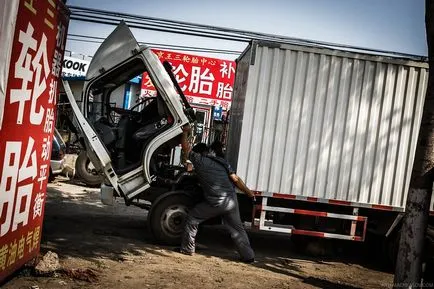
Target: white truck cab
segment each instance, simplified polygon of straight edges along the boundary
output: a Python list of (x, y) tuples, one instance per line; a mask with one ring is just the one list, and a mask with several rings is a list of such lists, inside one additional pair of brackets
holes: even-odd
[[(179, 152), (180, 137), (183, 125), (194, 122), (195, 115), (172, 74), (170, 64), (161, 62), (149, 47), (139, 46), (127, 25), (122, 22), (103, 42), (90, 63), (82, 95), (83, 101), (81, 107), (77, 105), (68, 83), (64, 81), (64, 88), (72, 107), (78, 128), (87, 154), (96, 170), (104, 179), (101, 188), (102, 202), (111, 205), (115, 196), (123, 197), (127, 205), (133, 204), (144, 206), (139, 200), (144, 200), (153, 205), (144, 205), (150, 210), (149, 219), (153, 233), (159, 240), (168, 243), (175, 243), (179, 238), (187, 206), (192, 200), (191, 196), (197, 188), (192, 174), (185, 171), (181, 165), (175, 165), (170, 156), (175, 151)], [(146, 71), (157, 92), (157, 97), (144, 98), (128, 109), (117, 107), (113, 101), (114, 91), (134, 77), (142, 74)], [(156, 206), (162, 202), (164, 207)], [(170, 195), (169, 205), (167, 200)], [(176, 206), (170, 205), (175, 202)]]

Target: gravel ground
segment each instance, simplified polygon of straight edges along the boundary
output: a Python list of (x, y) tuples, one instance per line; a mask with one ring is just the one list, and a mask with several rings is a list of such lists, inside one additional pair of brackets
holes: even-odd
[(100, 203), (98, 189), (92, 189), (72, 183), (65, 179), (58, 178), (56, 182), (49, 184), (41, 248), (41, 254), (51, 250), (59, 255), (61, 270), (52, 277), (36, 277), (28, 270), (21, 270), (5, 284), (3, 288), (185, 288), (344, 288), (390, 288), (393, 280), (393, 275), (385, 270), (376, 256), (378, 252), (369, 244), (320, 240), (313, 243), (309, 254), (299, 252), (293, 244), (288, 236), (253, 232), (248, 233), (257, 255), (257, 262), (249, 265), (238, 262), (229, 235), (220, 227), (205, 227), (200, 230), (198, 241), (201, 245), (195, 256), (185, 256), (174, 252), (172, 247), (155, 245), (146, 227), (146, 210), (125, 206), (120, 198), (114, 206), (105, 206)]

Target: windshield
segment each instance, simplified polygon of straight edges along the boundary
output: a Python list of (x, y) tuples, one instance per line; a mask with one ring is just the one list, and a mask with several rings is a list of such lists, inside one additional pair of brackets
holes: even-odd
[[(142, 78), (144, 74), (147, 75), (145, 66), (143, 62), (140, 58), (136, 58), (99, 79), (92, 84), (89, 91), (87, 102), (87, 118), (92, 124), (103, 118), (114, 125), (118, 123), (121, 115), (130, 110), (132, 114), (142, 113), (147, 115), (142, 117), (152, 118), (158, 115), (164, 116), (168, 115), (167, 110), (159, 95), (155, 89), (155, 94), (143, 93), (141, 89)], [(142, 80), (147, 82), (155, 88), (152, 78), (148, 77)], [(152, 109), (147, 106), (153, 105)]]

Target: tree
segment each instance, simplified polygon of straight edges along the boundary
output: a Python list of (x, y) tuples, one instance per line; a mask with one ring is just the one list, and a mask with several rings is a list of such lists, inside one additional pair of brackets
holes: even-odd
[[(434, 158), (434, 73), (429, 72), (428, 83), (416, 151), (409, 192), (408, 193), (405, 216), (400, 239), (394, 283), (394, 288), (416, 288), (421, 281), (424, 245), (424, 241), (428, 222), (429, 212), (429, 207), (432, 193)], [(426, 0), (425, 5), (425, 20), (428, 51), (428, 58), (429, 68), (434, 67), (434, 1), (430, 0)]]

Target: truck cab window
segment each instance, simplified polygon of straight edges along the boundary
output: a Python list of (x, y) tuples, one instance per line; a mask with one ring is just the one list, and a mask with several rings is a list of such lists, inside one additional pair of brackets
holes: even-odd
[(147, 69), (141, 59), (135, 59), (130, 62), (104, 75), (90, 85), (85, 101), (86, 107), (86, 116), (105, 146), (114, 161), (113, 163), (115, 170), (119, 172), (140, 166), (142, 150), (153, 137), (168, 128), (173, 119), (165, 103), (158, 92), (155, 96), (141, 97), (140, 92), (140, 78)]

